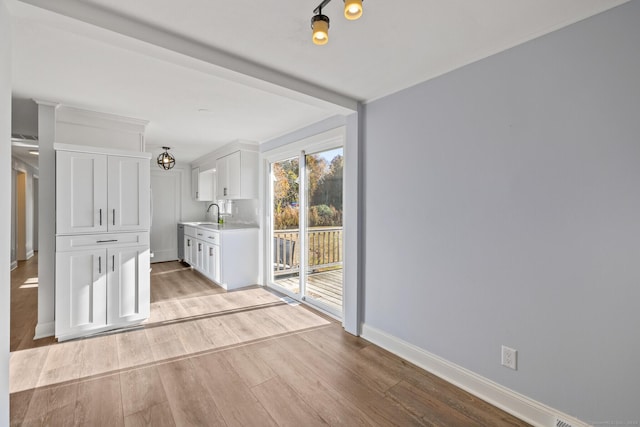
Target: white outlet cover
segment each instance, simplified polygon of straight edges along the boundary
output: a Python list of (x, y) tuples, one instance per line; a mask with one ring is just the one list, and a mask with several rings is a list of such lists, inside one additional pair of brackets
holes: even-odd
[(504, 366), (517, 371), (517, 350), (503, 345), (501, 353), (501, 364)]

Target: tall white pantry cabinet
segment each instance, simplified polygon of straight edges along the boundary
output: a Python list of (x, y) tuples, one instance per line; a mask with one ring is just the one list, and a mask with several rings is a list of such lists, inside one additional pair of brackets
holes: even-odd
[(56, 215), (55, 334), (59, 341), (138, 323), (149, 317), (150, 303), (150, 264), (149, 241), (150, 217), (150, 153), (119, 151), (91, 147), (56, 144)]

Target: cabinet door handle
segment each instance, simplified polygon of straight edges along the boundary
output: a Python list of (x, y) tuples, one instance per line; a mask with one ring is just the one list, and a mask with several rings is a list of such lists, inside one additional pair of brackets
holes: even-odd
[(115, 222), (115, 209), (113, 209), (113, 213), (112, 220), (114, 226), (116, 225)]
[(209, 248), (209, 256), (213, 256), (213, 253), (212, 248)]
[(99, 225), (102, 226), (102, 209), (99, 209)]
[(196, 199), (198, 199), (199, 193), (200, 192), (196, 192)]
[(227, 196), (227, 189), (225, 186), (224, 191), (224, 196)]
[(201, 246), (202, 246), (199, 242), (198, 245), (198, 251), (201, 252), (202, 250)]
[(187, 239), (187, 246), (190, 247), (191, 245), (191, 240), (189, 239)]
[(99, 256), (98, 261), (99, 261), (98, 265), (99, 269), (98, 270), (99, 274), (101, 274), (101, 256)]
[(114, 273), (115, 269), (115, 255), (112, 255), (112, 270)]
[(116, 242), (119, 240), (115, 239), (112, 239), (108, 240), (99, 240), (95, 242), (97, 243), (107, 243)]

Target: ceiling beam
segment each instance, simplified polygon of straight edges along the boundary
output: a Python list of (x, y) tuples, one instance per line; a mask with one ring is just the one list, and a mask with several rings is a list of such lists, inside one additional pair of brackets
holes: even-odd
[(19, 0), (20, 2), (34, 6), (71, 18), (81, 21), (189, 58), (201, 61), (218, 69), (217, 75), (244, 84), (314, 105), (339, 107), (346, 115), (357, 110), (358, 101), (342, 94), (254, 62), (223, 50), (152, 25), (79, 0)]

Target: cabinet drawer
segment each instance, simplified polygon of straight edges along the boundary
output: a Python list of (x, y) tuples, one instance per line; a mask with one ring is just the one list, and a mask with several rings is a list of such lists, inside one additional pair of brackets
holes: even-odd
[(185, 224), (184, 229), (184, 233), (186, 236), (195, 237), (193, 238), (197, 237), (196, 232), (196, 228), (191, 226), (186, 226)]
[(77, 235), (60, 236), (56, 237), (56, 251), (61, 252), (79, 250), (86, 250), (114, 246), (123, 247), (149, 245), (149, 232), (142, 232), (140, 233), (119, 233), (99, 234)]
[(206, 243), (218, 245), (220, 244), (220, 240), (219, 233), (217, 232), (208, 231), (200, 230), (202, 234), (202, 236), (197, 237)]

